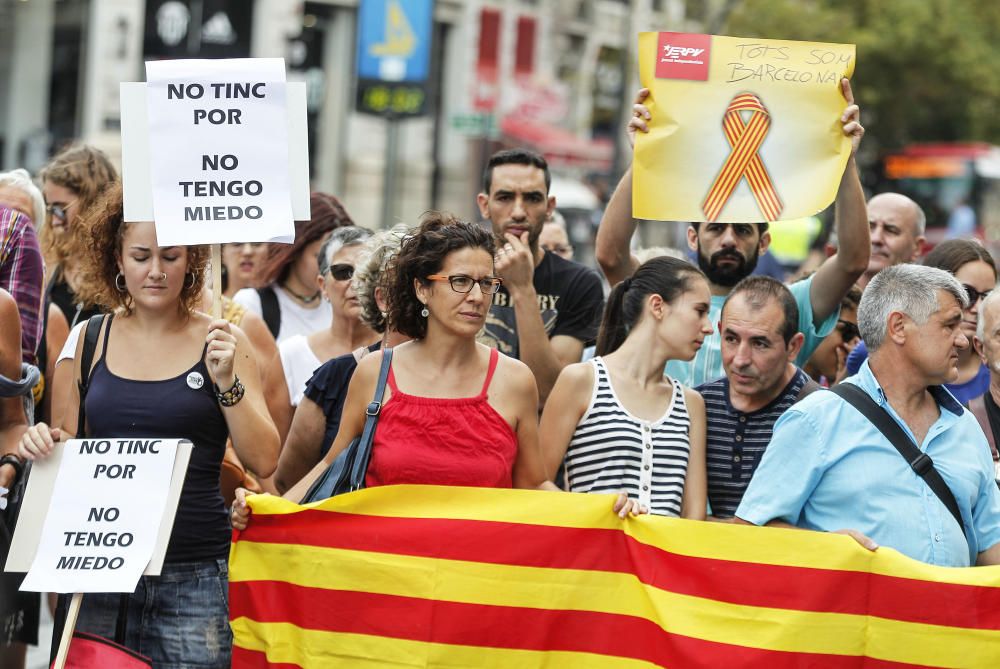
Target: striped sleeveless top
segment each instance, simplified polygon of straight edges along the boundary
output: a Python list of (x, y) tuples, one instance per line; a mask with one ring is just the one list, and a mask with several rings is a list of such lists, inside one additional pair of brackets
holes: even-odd
[(611, 493), (625, 491), (629, 497), (648, 507), (653, 514), (679, 517), (690, 450), (690, 419), (684, 397), (684, 387), (672, 378), (673, 392), (669, 406), (660, 418), (652, 422), (639, 419), (627, 411), (617, 397), (602, 359), (598, 357), (591, 360), (595, 379), (590, 405), (578, 424), (567, 449), (565, 461), (567, 489), (572, 492)]

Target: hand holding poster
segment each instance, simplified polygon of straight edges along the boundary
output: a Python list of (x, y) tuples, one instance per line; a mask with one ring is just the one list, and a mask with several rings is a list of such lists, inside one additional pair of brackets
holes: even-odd
[(153, 199), (158, 242), (162, 246), (234, 242), (265, 241), (294, 235), (289, 172), (289, 157), (284, 64), (281, 59), (236, 59), (163, 61), (147, 63), (147, 93)]
[(662, 32), (639, 34), (640, 81), (651, 92), (645, 103), (650, 110), (649, 133), (639, 133), (636, 141), (633, 180), (633, 209), (635, 217), (654, 220), (754, 222), (801, 218), (817, 213), (833, 202), (851, 150), (851, 140), (843, 132), (841, 116), (848, 104), (841, 91), (841, 79), (854, 73), (855, 46)]
[[(77, 439), (65, 443), (37, 550), (21, 589), (29, 591), (70, 592), (132, 592), (160, 543), (161, 525), (168, 503), (176, 506), (177, 498), (168, 494), (178, 451), (178, 440), (148, 439)], [(179, 493), (180, 481), (175, 481), (175, 488)]]

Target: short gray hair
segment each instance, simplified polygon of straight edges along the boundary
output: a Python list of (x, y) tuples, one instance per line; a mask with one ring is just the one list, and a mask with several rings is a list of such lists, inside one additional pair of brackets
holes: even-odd
[(353, 286), (361, 307), (361, 320), (377, 333), (384, 333), (386, 329), (386, 318), (378, 306), (375, 296), (375, 288), (386, 285), (382, 279), (390, 259), (398, 253), (404, 239), (413, 233), (407, 225), (400, 223), (390, 229), (378, 231), (366, 241), (364, 250), (357, 263), (353, 280)]
[(28, 196), (32, 203), (32, 217), (35, 228), (39, 228), (46, 223), (46, 208), (42, 193), (32, 180), (28, 170), (18, 168), (7, 172), (0, 172), (0, 187), (8, 187), (20, 189)]
[(340, 227), (334, 229), (322, 244), (317, 254), (319, 274), (324, 275), (330, 266), (333, 256), (345, 247), (360, 245), (373, 234), (371, 230), (357, 226), (349, 225)]
[(864, 291), (858, 309), (858, 325), (861, 336), (869, 351), (875, 351), (885, 342), (889, 313), (896, 312), (904, 313), (919, 325), (923, 325), (940, 307), (937, 294), (939, 290), (953, 295), (964, 310), (969, 306), (967, 294), (955, 277), (946, 271), (932, 267), (906, 263), (886, 268), (876, 274)]
[(984, 298), (980, 304), (978, 312), (976, 335), (981, 341), (985, 339), (985, 315), (989, 307), (1000, 299), (1000, 291), (993, 289), (988, 296)]

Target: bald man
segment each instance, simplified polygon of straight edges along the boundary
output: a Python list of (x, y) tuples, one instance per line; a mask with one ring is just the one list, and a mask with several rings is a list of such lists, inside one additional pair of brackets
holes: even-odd
[(980, 304), (977, 331), (973, 342), (977, 353), (990, 372), (990, 386), (988, 392), (982, 396), (969, 402), (969, 408), (978, 419), (990, 445), (996, 467), (996, 476), (1000, 481), (1000, 453), (997, 448), (1000, 438), (1000, 291), (993, 291)]
[(924, 239), (926, 217), (919, 205), (910, 198), (898, 193), (882, 193), (871, 198), (867, 204), (871, 241), (871, 253), (868, 268), (858, 281), (858, 285), (863, 289), (874, 275), (884, 268), (902, 263), (915, 261), (919, 255)]

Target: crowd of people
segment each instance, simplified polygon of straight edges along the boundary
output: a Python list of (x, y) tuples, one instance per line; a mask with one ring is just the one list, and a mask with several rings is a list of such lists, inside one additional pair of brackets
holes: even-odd
[[(996, 445), (1000, 439), (1000, 296), (994, 259), (976, 239), (947, 240), (920, 260), (925, 225), (920, 206), (901, 194), (881, 193), (866, 202), (854, 158), (864, 132), (847, 80), (843, 81), (845, 108), (837, 121), (852, 147), (833, 205), (837, 250), (804, 278), (789, 284), (754, 272), (775, 231), (766, 223), (690, 223), (686, 237), (695, 262), (654, 250), (634, 251), (630, 169), (609, 200), (595, 238), (599, 272), (572, 260), (572, 245), (558, 218), (545, 157), (524, 149), (501, 150), (489, 159), (476, 203), (485, 225), (435, 211), (386, 231), (357, 225), (334, 195), (313, 193), (311, 220), (297, 222), (294, 244), (227, 244), (223, 250), (223, 317), (209, 317), (208, 253), (204, 247), (159, 247), (152, 222), (125, 222), (121, 182), (109, 158), (92, 146), (70, 146), (33, 178), (21, 169), (0, 176), (0, 486), (11, 490), (12, 510), (28, 462), (48, 457), (60, 441), (77, 436), (186, 438), (195, 443), (161, 576), (142, 578), (131, 596), (87, 594), (76, 628), (111, 637), (123, 619), (126, 645), (152, 658), (156, 667), (229, 667), (231, 642), (226, 599), (230, 530), (254, 523), (246, 495), (263, 491), (297, 501), (362, 431), (385, 359), (390, 362), (365, 485), (424, 484), (610, 493), (608, 511), (623, 518), (648, 513), (706, 521), (782, 526), (848, 534), (870, 551), (886, 545), (927, 563), (957, 567), (1000, 563), (1000, 497)], [(23, 667), (25, 643), (36, 643), (40, 597), (17, 592), (18, 577), (4, 574), (0, 590), (0, 666)], [(649, 131), (645, 89), (636, 96), (627, 135)], [(15, 517), (7, 511), (2, 525), (6, 547)], [(62, 596), (55, 606), (57, 626), (68, 603)]]

